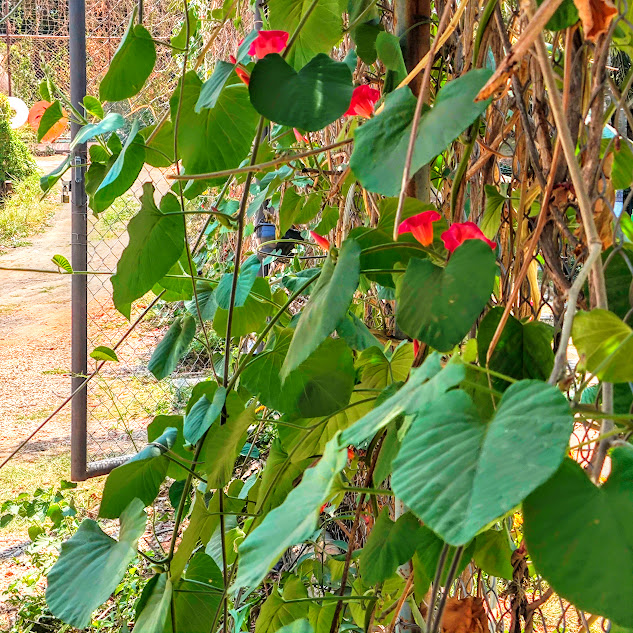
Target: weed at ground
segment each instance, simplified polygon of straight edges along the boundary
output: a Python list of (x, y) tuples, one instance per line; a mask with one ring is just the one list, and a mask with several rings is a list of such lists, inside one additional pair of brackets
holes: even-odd
[(41, 192), (39, 184), (39, 178), (38, 174), (32, 174), (16, 184), (12, 194), (0, 203), (0, 247), (14, 247), (24, 243), (25, 238), (43, 228), (46, 223), (55, 211), (56, 205), (50, 198), (41, 200)]

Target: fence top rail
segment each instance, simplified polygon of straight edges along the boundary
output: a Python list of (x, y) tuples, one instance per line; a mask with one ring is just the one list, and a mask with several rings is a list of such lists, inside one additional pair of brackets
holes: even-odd
[[(8, 35), (4, 34), (2, 38), (11, 40), (18, 39), (28, 39), (51, 40), (68, 40), (70, 35), (50, 35), (28, 34), (10, 34)], [(86, 40), (119, 40), (123, 37), (118, 35), (106, 36), (102, 36), (86, 35)]]

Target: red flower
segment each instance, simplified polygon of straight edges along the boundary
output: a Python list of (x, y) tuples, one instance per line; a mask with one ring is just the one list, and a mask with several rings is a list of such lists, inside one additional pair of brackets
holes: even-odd
[(229, 60), (231, 64), (237, 65), (238, 62), (237, 61), (236, 57), (232, 55), (229, 55)]
[(476, 224), (472, 222), (466, 222), (462, 223), (453, 223), (448, 230), (442, 233), (441, 237), (447, 250), (452, 253), (465, 241), (471, 239), (478, 239), (488, 244), (492, 250), (496, 250), (496, 243), (486, 238), (484, 234)]
[(351, 461), (354, 459), (355, 455), (354, 448), (352, 447), (348, 447), (347, 452), (348, 459)]
[(414, 357), (418, 358), (417, 357), (420, 347), (420, 343), (419, 340), (415, 339), (413, 341), (413, 345)]
[(235, 69), (235, 71), (238, 76), (245, 85), (248, 86), (250, 82), (250, 74), (245, 69), (238, 66)]
[(398, 234), (411, 233), (416, 240), (424, 246), (430, 245), (433, 241), (433, 223), (441, 219), (441, 215), (437, 211), (429, 210), (418, 214), (407, 219), (400, 223), (398, 230)]
[(256, 56), (259, 60), (271, 53), (280, 53), (285, 49), (289, 37), (289, 33), (284, 31), (270, 30), (261, 30), (251, 45), (248, 52), (250, 56)]
[(326, 508), (329, 504), (329, 502), (326, 502), (320, 507), (319, 514), (322, 514)]
[(344, 116), (361, 116), (368, 119), (373, 115), (374, 107), (375, 103), (379, 100), (380, 96), (379, 90), (375, 89), (368, 85), (361, 85), (354, 89), (350, 105)]
[(304, 135), (301, 134), (297, 128), (293, 128), (293, 132), (297, 141), (297, 142), (301, 143), (302, 142), (309, 143), (309, 142), (308, 138)]
[(328, 240), (324, 237), (320, 235), (313, 231), (310, 231), (310, 233), (313, 238), (318, 245), (325, 250), (329, 250), (330, 248), (330, 244)]

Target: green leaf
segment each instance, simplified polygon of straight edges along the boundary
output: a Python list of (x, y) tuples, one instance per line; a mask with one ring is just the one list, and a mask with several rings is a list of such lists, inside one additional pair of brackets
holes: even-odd
[[(177, 34), (171, 38), (171, 45), (176, 48), (182, 49), (186, 49), (188, 45), (188, 39), (194, 37), (197, 31), (198, 23), (195, 7), (192, 7), (188, 10), (186, 18)], [(189, 31), (189, 38), (187, 36), (187, 31)]]
[(484, 187), (486, 198), (484, 213), (480, 227), (485, 236), (489, 239), (493, 240), (498, 232), (501, 222), (501, 215), (504, 205), (509, 199), (497, 190), (497, 188), (491, 185), (485, 185)]
[(138, 615), (137, 613), (135, 624), (132, 633), (163, 633), (172, 597), (172, 584), (165, 572), (158, 575), (157, 580), (152, 583), (150, 592), (146, 599), (144, 607)]
[(356, 52), (365, 64), (372, 65), (376, 60), (378, 55), (377, 50), (377, 38), (380, 33), (384, 31), (384, 27), (380, 24), (375, 24), (371, 22), (366, 22), (355, 27), (352, 31), (352, 38), (356, 45)]
[(361, 319), (351, 312), (348, 312), (341, 320), (336, 327), (337, 334), (346, 341), (349, 347), (357, 351), (361, 351), (379, 345), (380, 343)]
[[(188, 301), (192, 299), (193, 293), (193, 288), (187, 250), (185, 249), (177, 262), (172, 267), (167, 275), (160, 280), (151, 290), (157, 295), (162, 293), (161, 300), (166, 302), (183, 301)], [(194, 309), (193, 316), (198, 317), (197, 311)], [(195, 263), (192, 262), (195, 276)]]
[(202, 109), (208, 108), (209, 109), (214, 107), (229, 77), (236, 67), (234, 64), (219, 59), (215, 64), (213, 72), (210, 78), (202, 85), (199, 97), (195, 107), (195, 112), (199, 114)]
[[(278, 585), (274, 585), (269, 596), (263, 604), (255, 625), (255, 633), (277, 633), (284, 629), (292, 631), (294, 629), (288, 629), (294, 622), (307, 615), (308, 603), (292, 603), (288, 604), (284, 601), (308, 597), (307, 591), (300, 578), (296, 577), (290, 577), (285, 584), (282, 595), (280, 595)], [(298, 630), (305, 627), (301, 626)]]
[(382, 389), (395, 382), (404, 382), (408, 376), (414, 360), (413, 345), (407, 342), (402, 342), (388, 359), (380, 347), (375, 346), (363, 350), (357, 359), (356, 364), (361, 384), (365, 388), (374, 388)]
[(410, 560), (415, 553), (417, 540), (417, 533), (420, 527), (418, 519), (412, 514), (408, 512), (402, 516), (394, 523), (389, 516), (389, 507), (385, 506), (379, 516), (360, 555), (361, 572), (363, 580), (368, 586), (383, 582), (393, 575), (399, 566)]
[(88, 519), (84, 520), (75, 534), (67, 541), (62, 544), (60, 557), (47, 575), (46, 599), (49, 608), (54, 616), (77, 628), (85, 628), (90, 624), (92, 612), (107, 600), (118, 585), (129, 564), (136, 556), (136, 548), (138, 540), (145, 531), (146, 519), (142, 501), (134, 499), (121, 515), (118, 542), (103, 532), (95, 521)]
[(400, 44), (400, 39), (396, 36), (383, 30), (378, 35), (375, 43), (377, 54), (381, 61), (387, 69), (396, 73), (396, 84), (400, 83), (407, 75), (407, 72)]
[[(554, 365), (554, 356), (552, 348), (553, 327), (538, 321), (522, 322), (510, 315), (503, 330), (489, 363), (490, 369), (517, 379), (539, 379), (546, 382)], [(477, 339), (478, 356), (482, 366), (486, 365), (487, 354), (490, 344), (504, 311), (503, 307), (496, 307), (489, 311), (480, 324)], [(492, 378), (496, 389), (504, 390), (508, 383), (502, 379), (498, 379)]]
[[(392, 486), (394, 491), (424, 523), (451, 545), (462, 545), (470, 541), (479, 530), (514, 507), (555, 472), (564, 458), (569, 438), (573, 428), (573, 418), (567, 401), (557, 388), (537, 381), (521, 381), (513, 385), (504, 393), (493, 419), (488, 423), (482, 422), (469, 396), (464, 391), (451, 391), (436, 399), (420, 410), (404, 440), (401, 450), (393, 463)], [(521, 468), (517, 469), (515, 460), (509, 456), (520, 457)]]
[(489, 575), (509, 580), (513, 580), (513, 568), (511, 560), (513, 550), (510, 545), (508, 534), (503, 530), (491, 529), (477, 535), (475, 542), (474, 560), (477, 566), (479, 567)]
[(613, 313), (603, 309), (595, 309), (588, 312), (580, 312), (575, 316), (572, 327), (572, 339), (580, 357), (580, 363), (601, 380), (607, 382), (628, 382), (633, 381), (633, 330)]
[(83, 101), (84, 108), (86, 113), (92, 115), (100, 120), (104, 118), (104, 111), (101, 102), (96, 98), (89, 95), (85, 95)]
[(44, 194), (48, 193), (57, 183), (70, 167), (71, 158), (69, 154), (61, 164), (50, 173), (45, 175), (40, 178), (40, 187)]
[[(249, 296), (261, 267), (261, 263), (257, 254), (253, 254), (241, 265), (236, 288), (235, 303), (236, 308), (244, 305)], [(228, 310), (230, 305), (230, 300), (233, 277), (233, 273), (226, 273), (221, 279), (215, 291), (214, 297), (218, 307), (224, 310)]]
[(531, 558), (536, 568), (559, 595), (584, 611), (604, 616), (623, 626), (633, 627), (633, 612), (630, 607), (630, 597), (633, 593), (633, 577), (630, 572), (633, 562), (633, 451), (629, 445), (614, 448), (611, 454), (612, 468), (608, 481), (599, 488), (593, 485), (587, 475), (577, 463), (567, 458), (556, 474), (526, 499), (523, 506), (525, 535)]
[[(265, 278), (256, 278), (251, 292), (242, 306), (238, 306), (234, 309), (231, 333), (234, 338), (244, 336), (260, 330), (265, 323), (267, 318), (274, 313), (274, 305), (271, 301), (271, 294), (268, 282)], [(216, 305), (216, 309), (213, 319), (213, 327), (220, 337), (226, 334), (228, 311)], [(214, 301), (216, 296), (214, 292)]]
[[(304, 619), (300, 619), (293, 622), (285, 626), (280, 629), (278, 629), (276, 633), (314, 633), (314, 629), (308, 620)], [(325, 607), (317, 609), (320, 613), (327, 608)]]
[(322, 195), (318, 193), (307, 196), (298, 194), (294, 188), (290, 188), (285, 191), (279, 213), (279, 234), (283, 236), (294, 224), (305, 224), (309, 222), (316, 216), (320, 209), (322, 199)]
[(464, 367), (458, 362), (450, 362), (442, 369), (439, 353), (432, 353), (420, 368), (412, 369), (410, 377), (403, 387), (347, 430), (341, 434), (341, 443), (345, 445), (357, 445), (374, 436), (377, 432), (399, 416), (404, 414), (411, 415), (437, 399), (449, 389), (459, 384), (465, 377)]
[[(577, 23), (579, 19), (579, 14), (574, 1), (572, 0), (563, 0), (553, 15), (546, 24), (546, 28), (553, 31), (560, 31)], [(543, 0), (537, 0), (537, 6), (541, 4)]]
[(184, 423), (184, 436), (187, 442), (191, 444), (196, 444), (215, 421), (219, 418), (225, 403), (227, 393), (225, 387), (219, 387), (215, 390), (212, 401), (205, 395), (197, 401), (186, 416)]
[(73, 269), (67, 258), (59, 254), (57, 254), (52, 257), (51, 261), (57, 265), (61, 269), (68, 273), (73, 273)]
[(622, 137), (619, 141), (619, 146), (614, 149), (613, 156), (613, 161), (611, 175), (613, 187), (617, 190), (624, 190), (631, 186), (633, 182), (633, 152), (631, 146), (631, 141)]
[(37, 140), (39, 143), (49, 130), (60, 120), (64, 117), (64, 114), (60, 102), (56, 99), (44, 112), (41, 118), (37, 131)]
[(247, 433), (250, 426), (256, 424), (257, 420), (254, 412), (256, 407), (255, 402), (244, 410), (242, 401), (238, 398), (234, 391), (228, 396), (226, 405), (228, 416), (224, 425), (213, 424), (207, 434), (203, 448), (204, 462), (201, 467), (202, 471), (206, 473), (207, 485), (210, 489), (222, 488), (230, 481), (235, 461), (239, 455), (247, 437)]
[[(428, 591), (435, 576), (438, 563), (442, 550), (445, 544), (433, 531), (426, 526), (420, 526), (417, 535), (416, 552), (413, 558), (415, 589), (416, 596), (424, 596)], [(475, 540), (470, 545), (466, 546), (456, 570), (457, 578), (471, 561), (475, 545)], [(449, 547), (443, 572), (441, 578), (440, 584), (445, 586), (449, 569), (453, 561), (456, 551), (456, 547)]]
[[(208, 633), (210, 625), (214, 618), (221, 601), (221, 592), (224, 587), (222, 572), (212, 558), (202, 551), (197, 551), (189, 562), (184, 576), (174, 584), (174, 605), (176, 625), (175, 632), (198, 633)], [(167, 633), (171, 633), (171, 627), (169, 627)]]
[[(183, 415), (157, 415), (147, 427), (147, 443), (160, 442), (160, 437), (166, 432), (168, 428), (176, 428), (177, 434), (174, 442), (170, 448), (171, 453), (175, 453), (176, 457), (181, 459), (186, 465), (190, 461), (192, 453), (184, 448), (183, 419)], [(167, 476), (173, 479), (184, 479), (187, 475), (187, 471), (170, 459), (167, 471)]]
[(174, 371), (184, 353), (186, 352), (194, 338), (196, 330), (196, 323), (194, 318), (188, 314), (183, 317), (177, 317), (174, 321), (165, 335), (155, 349), (149, 362), (148, 367), (149, 371), (159, 380), (167, 377)]
[[(338, 43), (342, 36), (342, 13), (338, 0), (319, 0), (309, 17), (299, 32), (297, 39), (289, 55), (289, 61), (296, 68), (300, 68), (311, 60), (319, 53), (329, 53), (334, 45)], [(311, 7), (311, 0), (271, 0), (268, 4), (270, 27), (275, 30), (284, 30), (291, 34), (295, 32), (305, 15)]]
[(95, 213), (102, 212), (112, 204), (116, 198), (124, 194), (134, 183), (138, 177), (145, 161), (145, 151), (143, 137), (138, 132), (139, 124), (137, 119), (134, 123), (124, 146), (97, 189), (90, 199), (91, 207)]
[(141, 297), (153, 287), (171, 268), (179, 260), (184, 248), (184, 229), (182, 218), (179, 214), (180, 206), (175, 196), (169, 193), (162, 198), (159, 210), (154, 201), (154, 186), (150, 183), (144, 183), (141, 199), (141, 209), (130, 221), (128, 225), (129, 242), (122, 254), (117, 266), (117, 273), (112, 277), (113, 299), (116, 308), (129, 319), (132, 302)]
[(339, 217), (339, 208), (336, 206), (327, 206), (322, 210), (321, 220), (314, 230), (317, 234), (325, 236), (336, 227)]
[[(180, 100), (180, 84), (170, 99), (171, 119), (175, 121), (180, 107), (178, 131), (178, 144), (185, 173), (190, 174), (208, 173), (238, 167), (250, 151), (259, 117), (251, 105), (247, 89), (236, 76), (229, 79), (213, 108), (196, 113), (195, 108), (200, 96), (202, 83), (195, 71), (189, 71), (185, 76), (182, 104)], [(223, 183), (222, 177), (209, 180), (191, 181), (185, 189), (186, 198), (192, 199), (209, 187)]]
[(177, 428), (167, 427), (164, 433), (122, 465), (112, 470), (106, 479), (99, 511), (99, 516), (105, 518), (116, 518), (120, 516), (131, 501), (137, 497), (147, 506), (151, 505), (158, 494), (160, 486), (165, 478), (168, 469), (169, 461), (164, 455), (165, 451), (172, 448), (176, 438)]
[(397, 297), (398, 301), (397, 320), (399, 327), (412, 338), (417, 339), (440, 351), (449, 351), (464, 338), (490, 298), (497, 268), (494, 254), (485, 242), (478, 240), (468, 240), (456, 249), (445, 268), (436, 266), (427, 260), (411, 259), (405, 274), (397, 281)]
[(624, 244), (614, 252), (614, 248), (609, 248), (602, 253), (603, 265), (608, 261), (604, 269), (609, 310), (620, 318), (625, 319), (631, 306), (633, 297), (633, 273), (629, 267), (630, 263), (633, 259), (633, 249), (630, 245)]
[(174, 139), (173, 124), (169, 121), (165, 121), (161, 126), (153, 139), (148, 144), (147, 141), (156, 128), (156, 125), (147, 126), (140, 130), (140, 133), (146, 142), (145, 149), (145, 162), (154, 167), (169, 167), (174, 161)]
[(283, 382), (285, 382), (291, 372), (299, 367), (335, 329), (347, 312), (359, 282), (360, 272), (360, 247), (356, 241), (347, 239), (343, 244), (335, 261), (331, 252), (324, 265), (321, 274), (306, 306), (302, 311), (280, 373)]
[(110, 133), (124, 127), (125, 123), (123, 116), (117, 113), (109, 113), (103, 120), (97, 123), (87, 124), (80, 129), (73, 140), (70, 146), (71, 149), (94, 138), (99, 135)]
[(185, 307), (190, 314), (197, 318), (198, 316), (198, 308), (200, 309), (200, 313), (203, 321), (209, 321), (213, 320), (217, 307), (217, 303), (214, 296), (214, 290), (215, 286), (206, 281), (198, 281), (196, 284), (196, 291), (198, 302), (198, 307), (194, 299), (185, 303)]
[(244, 587), (256, 587), (287, 548), (299, 543), (308, 538), (316, 528), (319, 508), (328, 497), (335, 479), (347, 460), (347, 449), (339, 444), (339, 437), (335, 437), (327, 446), (324, 454), (316, 466), (306, 471), (300, 484), (290, 492), (283, 504), (269, 512), (261, 523), (245, 540), (239, 547), (240, 561), (237, 577), (233, 586), (234, 591)]
[(135, 9), (120, 44), (110, 63), (107, 73), (101, 81), (99, 87), (99, 96), (102, 101), (120, 101), (134, 96), (139, 92), (153, 71), (156, 60), (156, 49), (150, 33), (140, 24), (134, 25), (137, 10)]
[(96, 360), (109, 361), (118, 362), (118, 358), (115, 352), (111, 348), (104, 346), (98, 346), (90, 353), (90, 357)]
[[(407, 86), (388, 94), (384, 110), (356, 130), (354, 135), (356, 140), (350, 163), (353, 172), (366, 189), (388, 196), (399, 195), (416, 100)], [(432, 108), (423, 113), (418, 130), (410, 173), (413, 174), (447, 148), (487, 107), (491, 100), (474, 103), (475, 97), (493, 73), (487, 69), (477, 69), (445, 84), (438, 93)]]
[(350, 105), (353, 89), (351, 73), (347, 64), (333, 60), (325, 54), (319, 54), (297, 72), (279, 54), (269, 54), (257, 62), (251, 74), (249, 89), (251, 103), (257, 112), (276, 123), (309, 131), (318, 131), (343, 115)]

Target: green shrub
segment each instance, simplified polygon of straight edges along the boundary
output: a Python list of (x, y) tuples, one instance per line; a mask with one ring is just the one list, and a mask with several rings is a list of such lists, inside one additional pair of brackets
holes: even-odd
[(0, 182), (7, 180), (18, 181), (22, 180), (34, 172), (35, 168), (35, 164), (32, 156), (27, 147), (21, 140), (18, 134), (10, 128), (11, 109), (5, 96), (0, 94)]

